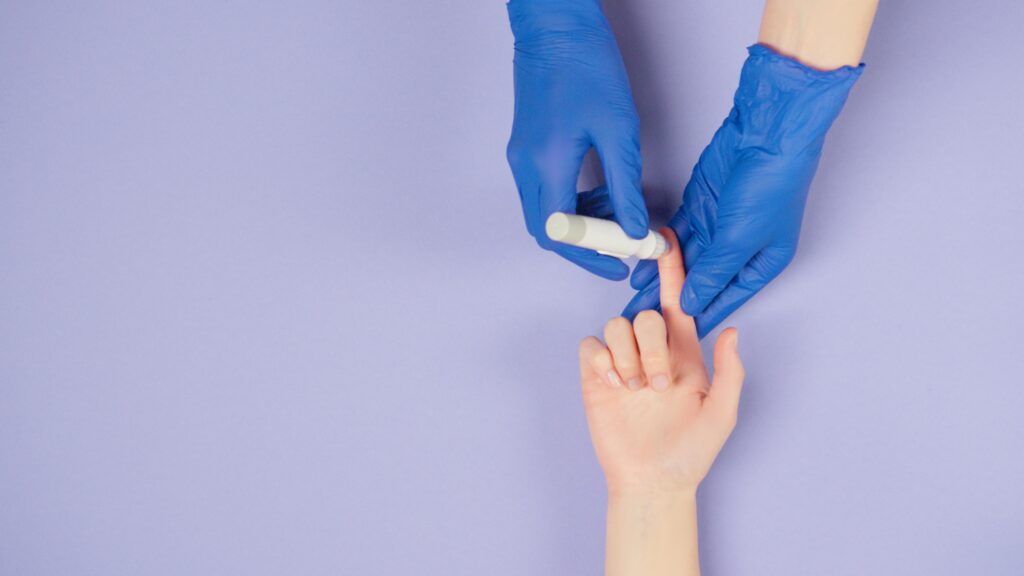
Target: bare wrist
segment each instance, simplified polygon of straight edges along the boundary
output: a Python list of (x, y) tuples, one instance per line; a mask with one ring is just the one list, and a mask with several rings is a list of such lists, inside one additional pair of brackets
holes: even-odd
[(857, 66), (860, 62), (879, 0), (767, 0), (758, 42), (814, 68), (821, 70), (832, 70), (845, 66)]
[(608, 496), (608, 508), (629, 508), (639, 510), (657, 511), (688, 507), (689, 504), (696, 502), (697, 487), (688, 487), (679, 489), (665, 490), (659, 489), (655, 490), (637, 489), (609, 491)]
[(606, 576), (626, 576), (641, 574), (648, 576), (689, 575), (699, 574), (699, 564), (697, 540), (697, 517), (696, 490), (676, 491), (634, 491), (610, 494), (607, 518)]

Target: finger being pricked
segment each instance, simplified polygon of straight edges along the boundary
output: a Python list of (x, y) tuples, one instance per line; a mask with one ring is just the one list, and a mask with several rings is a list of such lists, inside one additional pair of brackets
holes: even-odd
[(696, 326), (693, 318), (685, 313), (681, 306), (681, 295), (685, 279), (685, 275), (681, 249), (673, 231), (666, 227), (658, 231), (666, 238), (670, 249), (658, 259), (658, 265), (661, 288), (660, 297), (662, 312), (667, 328), (668, 339), (672, 355), (678, 362), (677, 366), (684, 370), (695, 367), (703, 369), (703, 361)]

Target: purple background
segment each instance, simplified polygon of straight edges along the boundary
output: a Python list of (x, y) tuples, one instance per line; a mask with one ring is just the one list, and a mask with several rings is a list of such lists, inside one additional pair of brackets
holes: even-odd
[[(604, 491), (578, 399), (576, 343), (618, 312), (631, 293), (626, 284), (603, 282), (536, 248), (525, 231), (504, 151), (512, 112), (511, 38), (502, 1), (168, 2), (0, 2), (0, 574), (490, 574), (597, 574), (602, 564)], [(865, 59), (869, 66), (833, 131), (812, 193), (799, 256), (786, 273), (735, 316), (749, 375), (738, 428), (700, 494), (702, 554), (707, 575), (1020, 574), (1024, 571), (1024, 351), (1021, 346), (1024, 224), (1024, 120), (1019, 73), (1021, 2), (887, 1), (882, 5)], [(618, 0), (607, 7), (629, 67), (642, 120), (646, 190), (657, 221), (668, 218), (702, 146), (727, 112), (747, 45), (756, 37), (762, 1)]]

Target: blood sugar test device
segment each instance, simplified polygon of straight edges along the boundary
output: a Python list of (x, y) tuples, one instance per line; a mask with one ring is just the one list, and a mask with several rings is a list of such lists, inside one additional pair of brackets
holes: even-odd
[(615, 221), (559, 212), (554, 212), (546, 221), (545, 230), (548, 237), (555, 241), (594, 250), (601, 254), (621, 258), (636, 257), (642, 259), (656, 259), (668, 251), (668, 243), (661, 234), (651, 231), (643, 239), (635, 239), (628, 236)]

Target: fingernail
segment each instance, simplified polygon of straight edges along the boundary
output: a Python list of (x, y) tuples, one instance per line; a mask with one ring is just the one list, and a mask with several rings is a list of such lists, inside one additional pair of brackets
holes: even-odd
[(607, 378), (611, 385), (617, 388), (623, 386), (622, 380), (616, 372), (612, 370), (607, 373)]
[(634, 391), (640, 389), (641, 385), (639, 378), (633, 378), (628, 381), (627, 385), (629, 389)]
[(666, 390), (669, 386), (669, 379), (666, 375), (660, 374), (651, 379), (651, 387), (657, 391), (662, 391)]
[(737, 330), (734, 334), (732, 345), (734, 351), (738, 351), (738, 344), (739, 334)]

